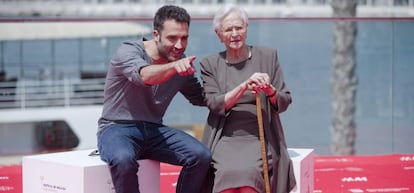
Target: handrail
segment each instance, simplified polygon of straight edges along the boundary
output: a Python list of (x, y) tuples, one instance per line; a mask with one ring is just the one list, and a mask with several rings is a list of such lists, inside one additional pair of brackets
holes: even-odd
[[(172, 1), (170, 0), (162, 0), (158, 1), (146, 0), (139, 1), (129, 0), (116, 0), (118, 1), (110, 0), (101, 1), (93, 0), (13, 0), (0, 0), (0, 2), (13, 3), (19, 3), (21, 4), (29, 2), (39, 2), (52, 4), (63, 3), (90, 4), (94, 5), (101, 4), (113, 5), (134, 4), (143, 4), (146, 6), (152, 5), (169, 4), (173, 3), (183, 5), (213, 5), (229, 3), (235, 3), (243, 5), (247, 5), (251, 6), (264, 4), (265, 5), (273, 4), (282, 5), (302, 5), (306, 6), (321, 5), (325, 5), (330, 4), (330, 1), (322, 0), (287, 0), (275, 1), (269, 0), (257, 1), (253, 0), (241, 1), (226, 0), (222, 1), (216, 0), (207, 1), (193, 0), (185, 0), (187, 1), (179, 0)], [(369, 0), (360, 0), (356, 2), (360, 5), (373, 6), (414, 6), (414, 0), (408, 0), (404, 1), (396, 0), (385, 0), (381, 1)]]
[(103, 78), (92, 78), (90, 79), (76, 79), (50, 80), (20, 80), (16, 81), (0, 82), (0, 109), (11, 108), (17, 108), (24, 109), (28, 108), (51, 107), (65, 107), (83, 105), (99, 105), (103, 103), (103, 91), (105, 79)]
[[(63, 17), (67, 16), (74, 18), (83, 16), (88, 18), (103, 17), (129, 17), (138, 18), (136, 17), (152, 18), (154, 12), (163, 4), (177, 4), (186, 8), (193, 18), (200, 17), (211, 17), (219, 7), (227, 3), (235, 3), (241, 6), (245, 7), (251, 17), (298, 17), (331, 16), (330, 0), (281, 0), (277, 1), (271, 0), (264, 0), (260, 1), (254, 0), (237, 1), (233, 0), (212, 0), (208, 1), (194, 0), (173, 0), (161, 0), (159, 1), (145, 0), (138, 1), (134, 0), (71, 0), (60, 1), (56, 0), (0, 0), (1, 5), (0, 10), (0, 14), (10, 17), (35, 16), (48, 17), (52, 16)], [(381, 1), (371, 0), (358, 0), (358, 5), (359, 13), (367, 13), (360, 15), (377, 16), (404, 17), (409, 17), (413, 15), (414, 0), (385, 0)]]

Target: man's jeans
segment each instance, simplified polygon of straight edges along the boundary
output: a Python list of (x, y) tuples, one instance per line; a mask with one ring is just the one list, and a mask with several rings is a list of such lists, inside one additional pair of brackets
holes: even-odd
[(210, 150), (195, 138), (180, 130), (172, 128), (159, 124), (143, 122), (128, 124), (113, 124), (102, 130), (98, 135), (98, 147), (100, 154), (102, 160), (108, 163), (116, 193), (139, 193), (137, 171), (138, 173), (138, 165), (137, 160), (142, 159), (150, 159), (175, 165), (183, 166), (177, 182), (176, 193), (198, 193), (203, 183), (210, 165), (211, 159)]

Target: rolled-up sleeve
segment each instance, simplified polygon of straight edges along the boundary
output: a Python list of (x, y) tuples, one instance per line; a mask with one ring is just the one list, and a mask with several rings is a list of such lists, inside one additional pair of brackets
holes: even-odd
[(143, 48), (135, 44), (128, 42), (124, 42), (118, 49), (111, 61), (111, 66), (114, 72), (119, 76), (125, 76), (128, 80), (134, 84), (139, 85), (145, 85), (140, 75), (140, 70), (145, 66), (149, 65), (149, 62), (145, 58)]

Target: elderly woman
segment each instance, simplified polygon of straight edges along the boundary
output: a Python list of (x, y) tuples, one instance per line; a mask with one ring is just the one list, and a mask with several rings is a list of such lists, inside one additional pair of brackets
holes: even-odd
[(292, 164), (288, 154), (282, 126), (278, 115), (286, 110), (292, 101), (290, 93), (284, 81), (276, 50), (271, 48), (247, 45), (246, 40), (248, 28), (248, 17), (246, 12), (239, 7), (231, 6), (221, 10), (215, 15), (213, 23), (215, 31), (219, 39), (226, 47), (225, 51), (206, 57), (200, 62), (203, 83), (207, 101), (207, 105), (210, 110), (203, 138), (203, 142), (212, 150), (214, 180), (212, 190), (215, 193), (265, 193), (265, 185), (262, 164), (255, 96), (256, 93), (260, 94), (262, 109), (264, 127), (266, 139), (268, 166), (268, 171), (272, 193), (288, 193), (295, 185)]

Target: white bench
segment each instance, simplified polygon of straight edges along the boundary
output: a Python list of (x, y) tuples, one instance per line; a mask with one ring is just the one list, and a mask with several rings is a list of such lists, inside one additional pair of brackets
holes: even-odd
[[(53, 192), (58, 193), (115, 193), (107, 164), (101, 160), (99, 156), (89, 156), (93, 149), (80, 150), (64, 152), (43, 154), (38, 155), (24, 156), (22, 160), (23, 186), (23, 193), (49, 193)], [(160, 162), (152, 160), (139, 160), (140, 167), (138, 174), (140, 191), (144, 193), (160, 193)]]
[(292, 193), (313, 193), (314, 187), (314, 151), (313, 149), (299, 148), (288, 148), (288, 152), (293, 163), (294, 169), (295, 178), (297, 183), (296, 187), (290, 192)]

